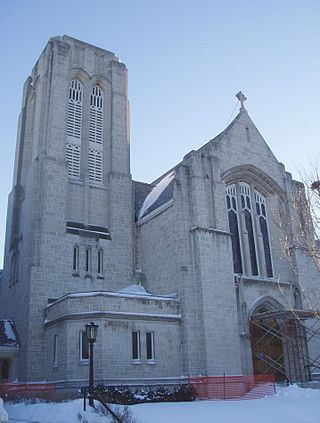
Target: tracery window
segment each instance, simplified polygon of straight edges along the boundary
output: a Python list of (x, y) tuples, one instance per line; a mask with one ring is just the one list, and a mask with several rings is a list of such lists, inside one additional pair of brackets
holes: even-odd
[(229, 229), (232, 236), (232, 246), (234, 273), (242, 273), (254, 276), (262, 276), (273, 277), (271, 253), (269, 237), (265, 197), (260, 193), (245, 182), (240, 182), (228, 186), (226, 190), (226, 200), (229, 224)]
[(103, 161), (103, 93), (102, 89), (98, 86), (94, 86), (90, 98), (90, 104), (89, 127), (89, 161), (88, 165), (89, 169), (89, 179), (92, 181), (102, 183)]
[(69, 82), (69, 90), (67, 112), (67, 133), (66, 156), (66, 160), (68, 164), (68, 174), (72, 177), (79, 178), (80, 174), (80, 153), (81, 139), (82, 117), (83, 88), (83, 86), (79, 80), (75, 79)]

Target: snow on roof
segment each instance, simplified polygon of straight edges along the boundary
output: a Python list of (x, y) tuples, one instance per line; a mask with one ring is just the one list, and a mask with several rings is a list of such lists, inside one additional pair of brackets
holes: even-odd
[(147, 196), (144, 201), (140, 210), (139, 214), (138, 219), (141, 219), (143, 216), (148, 210), (158, 199), (174, 178), (175, 177), (175, 173), (173, 170), (172, 172), (168, 174), (163, 178), (158, 183), (151, 191)]
[(15, 332), (14, 325), (12, 320), (0, 320), (0, 347), (2, 346), (9, 347), (17, 347), (18, 345), (17, 337)]
[(47, 304), (46, 308), (49, 309), (64, 300), (70, 298), (93, 297), (100, 296), (113, 297), (147, 298), (152, 300), (161, 301), (172, 301), (179, 302), (178, 295), (177, 293), (173, 293), (165, 295), (157, 295), (148, 293), (142, 286), (136, 285), (130, 285), (129, 287), (125, 288), (120, 291), (116, 292), (104, 291), (90, 291), (86, 292), (70, 293), (63, 296), (48, 304)]
[(150, 295), (142, 285), (132, 284), (127, 287), (122, 289), (117, 292), (121, 293), (126, 293), (142, 295)]

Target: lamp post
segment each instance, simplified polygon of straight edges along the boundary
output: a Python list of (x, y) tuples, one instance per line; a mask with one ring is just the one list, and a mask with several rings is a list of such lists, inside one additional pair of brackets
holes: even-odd
[(94, 408), (94, 401), (91, 394), (93, 389), (94, 383), (94, 378), (93, 357), (93, 344), (95, 343), (97, 335), (98, 325), (93, 322), (89, 323), (85, 325), (86, 332), (86, 336), (88, 341), (89, 347), (89, 401), (89, 405)]

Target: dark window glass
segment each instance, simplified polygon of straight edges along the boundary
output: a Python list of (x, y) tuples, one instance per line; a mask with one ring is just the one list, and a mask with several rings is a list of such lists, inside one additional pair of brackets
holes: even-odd
[(147, 360), (152, 360), (154, 359), (153, 348), (153, 333), (151, 332), (147, 332), (146, 335), (146, 344)]
[(259, 203), (256, 203), (256, 210), (258, 215), (260, 215), (260, 207)]
[(100, 250), (98, 252), (98, 274), (102, 274), (103, 272), (103, 252), (104, 251)]
[(229, 210), (231, 207), (230, 198), (227, 194), (226, 198), (227, 204), (227, 209)]
[(268, 277), (272, 277), (273, 276), (273, 272), (271, 258), (270, 247), (266, 220), (262, 217), (259, 218), (260, 224), (260, 228), (262, 235), (263, 239), (264, 251), (266, 266), (267, 275)]
[(90, 273), (91, 269), (91, 252), (90, 248), (86, 248), (86, 272), (89, 273)]
[(0, 361), (0, 380), (8, 380), (9, 378), (10, 360), (8, 359), (3, 359), (1, 360)]
[(241, 203), (242, 209), (245, 209), (245, 200), (243, 195), (241, 195)]
[(235, 211), (237, 209), (236, 204), (236, 202), (235, 197), (232, 197), (232, 205)]
[(89, 358), (89, 353), (88, 342), (87, 338), (86, 333), (87, 332), (83, 331), (81, 333), (81, 359), (84, 360), (88, 360)]
[(139, 331), (136, 331), (132, 332), (132, 358), (133, 360), (137, 360), (140, 359), (140, 335)]
[(249, 248), (250, 258), (251, 267), (252, 275), (256, 276), (257, 274), (258, 276), (258, 271), (256, 255), (255, 248), (255, 243), (254, 238), (252, 221), (251, 214), (248, 210), (244, 210), (245, 219), (246, 229), (248, 233)]
[(264, 204), (261, 204), (261, 210), (264, 217), (266, 217), (266, 213), (265, 206)]
[(246, 203), (248, 208), (251, 209), (251, 204), (250, 199), (247, 195), (246, 199)]
[(78, 270), (79, 251), (79, 247), (78, 246), (74, 246), (73, 251), (73, 269), (74, 271)]
[(233, 258), (234, 272), (237, 273), (242, 273), (241, 253), (240, 244), (238, 225), (238, 221), (236, 213), (234, 211), (230, 210), (228, 213), (230, 231), (232, 235), (232, 246)]

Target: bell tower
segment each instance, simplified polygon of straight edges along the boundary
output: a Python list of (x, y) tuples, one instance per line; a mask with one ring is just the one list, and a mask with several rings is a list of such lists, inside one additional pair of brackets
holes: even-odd
[(132, 273), (133, 254), (132, 235), (132, 184), (130, 165), (127, 83), (127, 69), (113, 53), (66, 36), (51, 38), (25, 83), (18, 130), (13, 187), (9, 197), (5, 257), (5, 266), (0, 309), (2, 315), (14, 319), (21, 340), (20, 380), (41, 380), (41, 369), (46, 354), (42, 335), (43, 327), (43, 311), (48, 303), (66, 294), (101, 290), (116, 291), (130, 284)]

